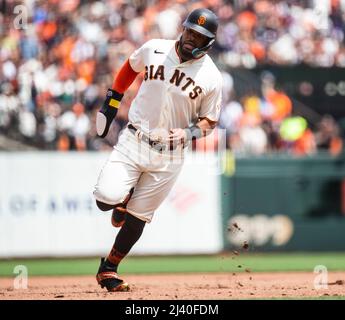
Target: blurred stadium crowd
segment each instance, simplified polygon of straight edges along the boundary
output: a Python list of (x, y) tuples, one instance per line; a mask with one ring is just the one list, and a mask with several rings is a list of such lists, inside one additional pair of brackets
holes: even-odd
[[(106, 90), (111, 84), (115, 73), (132, 51), (146, 41), (153, 38), (177, 39), (181, 31), (181, 24), (190, 10), (199, 7), (206, 7), (214, 11), (221, 19), (217, 42), (210, 53), (219, 66), (252, 68), (264, 64), (289, 65), (305, 64), (326, 67), (334, 66), (345, 67), (345, 1), (327, 0), (323, 1), (213, 0), (185, 1), (155, 0), (139, 1), (112, 0), (98, 1), (76, 0), (18, 1), (2, 0), (0, 11), (0, 135), (43, 150), (101, 150), (111, 148), (122, 128), (126, 125), (129, 106), (140, 84), (141, 78), (137, 79), (125, 95), (118, 116), (107, 139), (96, 139), (95, 115), (103, 101)], [(235, 95), (232, 75), (224, 71), (223, 106), (219, 127), (227, 130), (227, 147), (236, 152), (260, 154), (270, 152), (285, 151), (300, 155), (312, 154), (322, 149), (334, 154), (341, 153), (343, 146), (339, 126), (331, 116), (325, 116), (311, 131), (307, 119), (293, 115), (291, 98), (275, 87), (274, 78), (268, 75), (261, 80), (262, 95), (249, 94), (239, 99)], [(23, 5), (15, 12), (17, 5)]]

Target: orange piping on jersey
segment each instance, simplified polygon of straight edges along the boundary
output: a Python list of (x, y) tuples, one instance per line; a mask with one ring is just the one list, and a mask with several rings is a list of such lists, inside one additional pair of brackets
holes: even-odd
[(123, 93), (128, 89), (135, 79), (139, 72), (135, 72), (132, 68), (129, 63), (129, 62), (128, 58), (125, 63), (122, 66), (116, 75), (113, 82), (112, 89), (122, 94)]

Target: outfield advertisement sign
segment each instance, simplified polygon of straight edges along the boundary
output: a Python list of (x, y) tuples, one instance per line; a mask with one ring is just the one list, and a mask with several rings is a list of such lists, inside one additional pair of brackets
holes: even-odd
[[(110, 212), (102, 212), (97, 209), (92, 193), (99, 172), (107, 157), (108, 153), (52, 153), (46, 152), (32, 153), (0, 153), (0, 258), (52, 256), (83, 256), (106, 255), (112, 246), (118, 229), (113, 228), (110, 222)], [(142, 237), (132, 250), (131, 254), (171, 254), (214, 253), (222, 250), (221, 219), (218, 197), (219, 193), (218, 186), (219, 177), (216, 166), (215, 155), (211, 154), (189, 155), (178, 179), (168, 197), (155, 214), (152, 223), (146, 226)]]

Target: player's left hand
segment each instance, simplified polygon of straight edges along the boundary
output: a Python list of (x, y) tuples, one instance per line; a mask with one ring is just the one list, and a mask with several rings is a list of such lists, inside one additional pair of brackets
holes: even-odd
[(170, 133), (168, 137), (168, 142), (170, 145), (170, 147), (173, 147), (177, 145), (178, 144), (184, 145), (185, 141), (186, 141), (187, 137), (185, 130), (181, 128), (175, 128), (170, 130)]

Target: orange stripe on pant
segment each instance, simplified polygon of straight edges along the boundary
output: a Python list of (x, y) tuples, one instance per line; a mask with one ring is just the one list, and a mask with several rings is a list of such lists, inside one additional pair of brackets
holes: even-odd
[(118, 265), (121, 261), (126, 255), (126, 254), (121, 253), (118, 251), (113, 247), (110, 253), (107, 258), (107, 260), (114, 264), (114, 265)]

